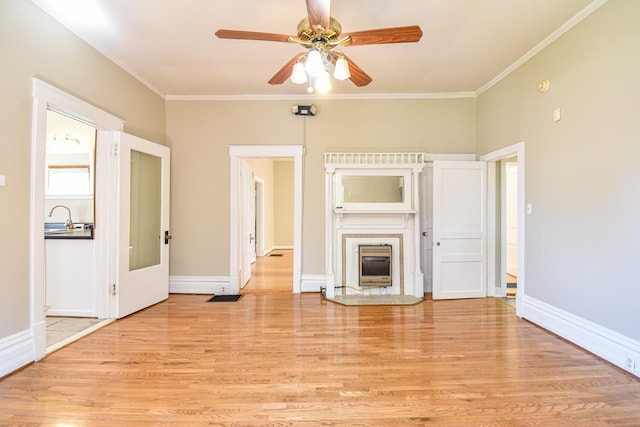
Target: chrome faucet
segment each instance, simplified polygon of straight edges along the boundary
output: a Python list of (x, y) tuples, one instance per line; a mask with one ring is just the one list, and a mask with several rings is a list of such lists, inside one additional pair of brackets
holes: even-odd
[(71, 230), (73, 229), (73, 225), (70, 208), (65, 205), (55, 205), (51, 210), (48, 215), (50, 217), (52, 216), (53, 212), (56, 208), (61, 207), (67, 209), (68, 213), (68, 218), (65, 224), (67, 228), (67, 229)]

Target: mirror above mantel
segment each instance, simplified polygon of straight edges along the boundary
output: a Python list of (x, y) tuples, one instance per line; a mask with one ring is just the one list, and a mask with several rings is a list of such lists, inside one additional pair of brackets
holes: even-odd
[(374, 170), (352, 169), (342, 169), (336, 171), (335, 182), (335, 209), (345, 211), (407, 211), (412, 209), (411, 202), (411, 177), (409, 171), (390, 169)]
[(332, 207), (336, 213), (361, 212), (413, 212), (416, 206), (415, 195), (417, 188), (416, 178), (424, 166), (424, 161), (422, 153), (325, 153), (325, 168), (331, 176), (331, 193)]

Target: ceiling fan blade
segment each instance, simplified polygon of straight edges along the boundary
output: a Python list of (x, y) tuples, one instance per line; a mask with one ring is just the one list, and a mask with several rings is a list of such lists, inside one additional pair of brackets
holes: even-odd
[(361, 45), (399, 43), (416, 42), (420, 40), (423, 34), (423, 33), (419, 26), (413, 25), (414, 26), (399, 27), (378, 29), (342, 34), (341, 37), (349, 36), (351, 40), (344, 43), (344, 45), (356, 46)]
[(283, 84), (291, 75), (293, 68), (294, 64), (302, 57), (307, 53), (300, 53), (295, 56), (282, 67), (267, 83), (274, 85)]
[(215, 34), (218, 38), (227, 39), (258, 40), (263, 41), (288, 42), (291, 36), (282, 34), (270, 33), (248, 31), (220, 29)]
[(310, 27), (317, 33), (322, 33), (328, 29), (329, 29), (330, 19), (330, 0), (306, 0), (306, 6)]
[(365, 72), (347, 56), (341, 53), (347, 61), (348, 63), (350, 75), (350, 79), (356, 86), (360, 87), (365, 86), (372, 82), (372, 78)]

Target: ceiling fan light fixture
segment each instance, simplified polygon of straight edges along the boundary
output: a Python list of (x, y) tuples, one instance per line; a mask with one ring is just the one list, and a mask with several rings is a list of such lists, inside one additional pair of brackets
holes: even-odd
[(315, 83), (315, 90), (322, 94), (327, 93), (331, 88), (331, 80), (329, 72), (327, 70), (323, 70), (317, 77)]
[(317, 76), (325, 70), (325, 68), (320, 51), (316, 49), (312, 49), (308, 52), (304, 68), (306, 72), (312, 76)]
[(343, 81), (351, 77), (347, 60), (343, 57), (339, 57), (336, 61), (333, 76), (335, 79)]
[(293, 67), (293, 68), (291, 76), (291, 80), (293, 83), (300, 84), (306, 83), (308, 81), (307, 76), (305, 69), (304, 64), (300, 62), (296, 62)]

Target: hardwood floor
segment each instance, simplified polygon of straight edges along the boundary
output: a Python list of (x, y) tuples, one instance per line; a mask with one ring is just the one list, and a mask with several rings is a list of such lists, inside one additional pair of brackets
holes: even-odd
[(0, 381), (0, 425), (38, 426), (221, 425), (238, 426), (406, 426), (429, 425), (454, 426), (638, 426), (640, 422), (640, 380), (549, 333), (515, 316), (512, 307), (494, 298), (471, 300), (429, 301), (413, 306), (375, 306), (347, 307), (322, 301), (317, 294), (248, 293), (237, 303), (207, 303), (208, 295), (171, 295), (168, 300), (111, 324)]
[(346, 307), (321, 301), (317, 294), (292, 295), (291, 251), (275, 251), (283, 256), (260, 257), (252, 270), (252, 278), (242, 292), (245, 296), (239, 303), (206, 303), (207, 295), (172, 295), (169, 300), (119, 321), (0, 381), (0, 425), (235, 425), (240, 426), (277, 425), (378, 425), (391, 426), (410, 425), (503, 426), (518, 425), (640, 425), (640, 384), (639, 380), (515, 316), (512, 308), (494, 299), (430, 302), (408, 307)]
[(291, 293), (293, 290), (293, 250), (274, 250), (266, 256), (257, 258), (256, 262), (252, 266), (252, 277), (242, 290), (241, 293), (263, 294), (266, 293)]

